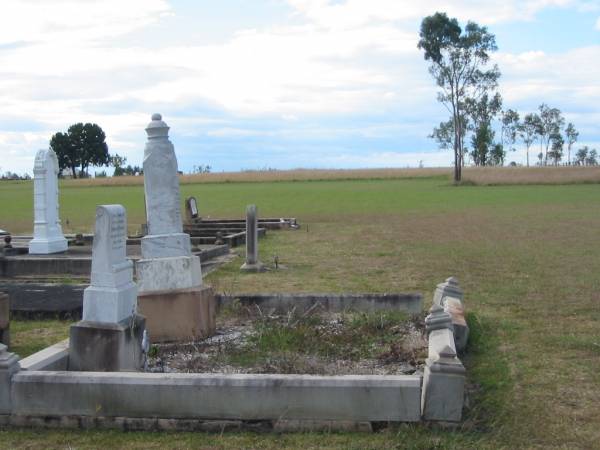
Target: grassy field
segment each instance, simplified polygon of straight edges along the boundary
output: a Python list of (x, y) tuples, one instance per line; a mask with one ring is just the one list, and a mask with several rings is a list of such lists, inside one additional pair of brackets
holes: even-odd
[[(245, 433), (224, 434), (87, 432), (12, 430), (0, 431), (0, 448), (101, 448), (412, 448), (416, 449), (469, 448), (598, 448), (600, 440), (600, 308), (600, 238), (600, 185), (571, 180), (569, 185), (453, 186), (447, 176), (432, 174), (422, 177), (346, 180), (199, 183), (182, 185), (182, 195), (196, 195), (202, 215), (214, 217), (241, 217), (247, 203), (257, 203), (261, 215), (297, 217), (303, 226), (299, 231), (270, 232), (261, 242), (261, 259), (270, 266), (276, 254), (283, 268), (262, 274), (239, 273), (243, 255), (206, 278), (222, 292), (294, 291), (369, 292), (421, 291), (429, 301), (435, 285), (450, 275), (458, 277), (465, 291), (472, 335), (466, 363), (469, 377), (469, 400), (463, 425), (455, 432), (418, 426), (400, 426), (373, 434), (339, 433), (277, 435)], [(61, 213), (75, 230), (90, 231), (96, 203), (123, 203), (127, 208), (132, 230), (143, 220), (143, 192), (141, 186), (85, 187), (69, 181), (61, 190)], [(31, 184), (0, 183), (1, 228), (24, 232), (31, 229)], [(13, 322), (15, 349), (23, 355), (64, 337), (68, 323), (55, 321), (33, 323)]]

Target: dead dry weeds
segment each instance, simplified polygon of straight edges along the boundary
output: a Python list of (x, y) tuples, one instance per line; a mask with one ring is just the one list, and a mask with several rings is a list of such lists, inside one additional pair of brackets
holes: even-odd
[(372, 375), (411, 374), (421, 372), (427, 352), (427, 342), (424, 336), (424, 325), (422, 317), (410, 317), (396, 312), (327, 314), (314, 311), (297, 315), (292, 312), (285, 315), (276, 315), (255, 309), (235, 308), (234, 312), (230, 309), (218, 317), (218, 329), (216, 335), (196, 342), (153, 345), (149, 362), (149, 370), (155, 372), (240, 373), (311, 374), (320, 375)]

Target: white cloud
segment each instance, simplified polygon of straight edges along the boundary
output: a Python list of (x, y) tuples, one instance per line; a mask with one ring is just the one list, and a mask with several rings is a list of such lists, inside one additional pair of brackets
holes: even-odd
[[(407, 136), (426, 135), (437, 120), (435, 114), (444, 114), (435, 101), (435, 86), (416, 46), (419, 20), (441, 8), (462, 21), (469, 19), (488, 24), (533, 18), (536, 13), (549, 6), (590, 8), (590, 3), (569, 0), (481, 1), (471, 0), (403, 2), (396, 0), (348, 0), (342, 3), (325, 0), (289, 0), (295, 19), (259, 29), (242, 29), (227, 39), (215, 43), (169, 41), (169, 28), (161, 29), (161, 44), (144, 45), (144, 39), (129, 40), (137, 45), (123, 45), (125, 37), (178, 12), (167, 0), (72, 0), (7, 2), (0, 17), (0, 111), (10, 115), (12, 121), (37, 122), (35, 138), (8, 128), (0, 131), (0, 154), (22, 147), (32, 156), (37, 148), (46, 146), (50, 135), (76, 121), (95, 121), (107, 132), (110, 146), (134, 160), (143, 151), (144, 129), (151, 112), (180, 111), (206, 104), (207, 109), (164, 119), (183, 136), (198, 136), (199, 129), (212, 138), (266, 137), (291, 139), (301, 133), (310, 136), (376, 138), (399, 132)], [(562, 108), (566, 102), (576, 108), (597, 108), (596, 102), (600, 95), (600, 49), (593, 46), (560, 54), (548, 54), (537, 50), (516, 55), (502, 53), (496, 58), (504, 74), (502, 85), (506, 101), (538, 104), (544, 101)], [(302, 127), (303, 120), (318, 121), (318, 117), (349, 117), (359, 114), (387, 117), (379, 124), (317, 127)], [(400, 165), (419, 162), (414, 153), (401, 160), (399, 154), (382, 152), (365, 157), (348, 156), (335, 160), (341, 164), (395, 161)], [(294, 124), (291, 129), (257, 130), (235, 121), (250, 117), (275, 117)], [(390, 131), (388, 122), (401, 122), (411, 119), (411, 125)], [(227, 118), (206, 117), (205, 110), (217, 111)], [(584, 127), (593, 126), (589, 114), (581, 118)], [(19, 170), (29, 170), (29, 163)]]
[(432, 14), (437, 11), (444, 11), (451, 17), (456, 17), (462, 20), (472, 20), (486, 24), (517, 20), (530, 20), (542, 9), (554, 6), (561, 7), (583, 3), (572, 0), (506, 0), (500, 2), (496, 0), (456, 0), (441, 3), (435, 0), (421, 0), (417, 2), (409, 2), (394, 0), (348, 0), (342, 3), (329, 0), (288, 0), (289, 4), (295, 8), (297, 12), (320, 26), (336, 29), (359, 27), (374, 21), (398, 21), (416, 19)]
[(154, 22), (171, 10), (166, 0), (57, 0), (53, 1), (21, 0), (3, 3), (0, 18), (0, 43), (52, 41), (66, 43), (76, 41), (111, 38), (126, 33)]

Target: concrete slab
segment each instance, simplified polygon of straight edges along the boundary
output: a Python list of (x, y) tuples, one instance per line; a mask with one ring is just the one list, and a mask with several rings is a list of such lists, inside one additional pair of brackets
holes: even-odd
[(65, 371), (68, 369), (69, 347), (69, 339), (65, 339), (65, 340), (46, 348), (26, 358), (20, 360), (19, 362), (21, 370), (38, 371), (48, 370), (55, 371)]

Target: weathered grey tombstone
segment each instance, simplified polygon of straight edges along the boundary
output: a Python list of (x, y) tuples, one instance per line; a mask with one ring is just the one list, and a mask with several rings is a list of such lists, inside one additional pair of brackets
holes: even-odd
[(141, 239), (142, 259), (137, 262), (136, 269), (140, 292), (197, 287), (202, 284), (200, 258), (192, 255), (190, 236), (184, 233), (180, 208), (180, 195), (177, 164), (174, 148), (168, 137), (169, 126), (163, 121), (160, 114), (153, 114), (151, 123), (145, 128), (148, 136), (144, 154), (144, 185), (148, 234)]
[(96, 221), (92, 252), (92, 263), (91, 284), (84, 292), (82, 320), (70, 328), (69, 369), (83, 371), (112, 371), (139, 370), (142, 364), (142, 351), (141, 342), (145, 325), (145, 319), (138, 315), (136, 309), (137, 287), (133, 280), (133, 263), (126, 258), (127, 223), (125, 208), (120, 205), (103, 205), (96, 208)]
[(8, 294), (0, 292), (0, 342), (8, 347), (10, 346), (10, 300)]
[(246, 262), (241, 266), (241, 270), (251, 272), (261, 272), (265, 270), (265, 266), (258, 260), (258, 217), (256, 205), (248, 205), (246, 212)]
[(20, 370), (19, 361), (18, 363), (19, 358), (16, 354), (9, 352), (6, 345), (0, 343), (0, 414), (11, 414), (12, 407), (11, 398), (11, 384), (13, 375)]
[(117, 323), (132, 316), (136, 311), (137, 286), (133, 281), (133, 262), (126, 257), (127, 222), (125, 208), (120, 205), (101, 205), (96, 208), (96, 216), (95, 231), (92, 249), (92, 262), (91, 285), (84, 290), (83, 311), (82, 320), (87, 321)]
[(33, 238), (29, 243), (29, 254), (49, 254), (67, 251), (68, 243), (63, 234), (59, 214), (58, 191), (58, 178), (59, 168), (56, 154), (51, 150), (38, 150), (35, 158), (34, 169), (34, 227)]
[(145, 317), (151, 340), (154, 342), (198, 339), (213, 334), (216, 327), (216, 305), (213, 290), (209, 287), (203, 287), (200, 260), (198, 256), (192, 255), (190, 235), (184, 233), (180, 208), (180, 195), (177, 162), (173, 145), (168, 138), (168, 127), (159, 114), (153, 114), (151, 123), (146, 128), (148, 139), (145, 147), (143, 167), (144, 171), (144, 185), (148, 234), (141, 239), (142, 258), (136, 264), (136, 271), (139, 288), (138, 309)]
[(188, 197), (185, 201), (186, 218), (188, 223), (193, 223), (199, 216), (197, 205), (197, 201), (196, 201), (195, 197)]

